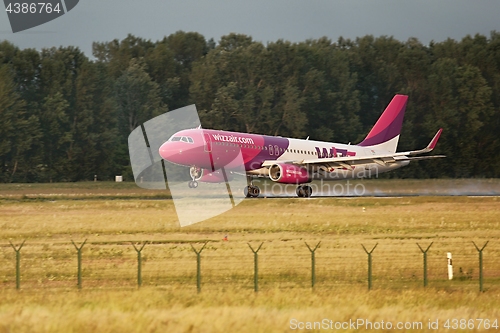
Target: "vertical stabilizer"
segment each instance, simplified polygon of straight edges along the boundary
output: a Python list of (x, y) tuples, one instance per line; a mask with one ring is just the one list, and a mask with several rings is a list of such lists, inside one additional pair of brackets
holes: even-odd
[(375, 150), (381, 150), (388, 151), (393, 153), (396, 152), (407, 102), (409, 96), (403, 95), (395, 95), (394, 97), (375, 124), (364, 140), (357, 145), (360, 146), (371, 147)]

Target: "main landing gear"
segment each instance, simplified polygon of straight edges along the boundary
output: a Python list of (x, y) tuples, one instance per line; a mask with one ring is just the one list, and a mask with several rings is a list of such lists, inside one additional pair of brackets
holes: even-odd
[(244, 193), (247, 198), (249, 197), (253, 197), (255, 198), (259, 196), (260, 192), (260, 188), (258, 186), (252, 185), (250, 185), (244, 188)]
[[(244, 188), (244, 193), (247, 198), (255, 198), (259, 196), (260, 194), (260, 189), (259, 187), (252, 184), (252, 180), (250, 178), (248, 186)], [(312, 195), (312, 191), (313, 193), (311, 186), (307, 185), (299, 185), (296, 190), (296, 193), (298, 197), (305, 198), (310, 198)]]
[(254, 185), (253, 184), (253, 177), (247, 175), (247, 180), (248, 186), (244, 188), (244, 193), (245, 197), (250, 198), (255, 198), (259, 196), (260, 194), (260, 189), (258, 186)]
[(302, 197), (307, 198), (311, 197), (312, 193), (312, 189), (310, 186), (306, 185), (299, 185), (296, 190), (296, 193), (298, 197)]
[(197, 188), (199, 184), (198, 183), (196, 180), (192, 180), (191, 182), (190, 180), (188, 184), (189, 188)]

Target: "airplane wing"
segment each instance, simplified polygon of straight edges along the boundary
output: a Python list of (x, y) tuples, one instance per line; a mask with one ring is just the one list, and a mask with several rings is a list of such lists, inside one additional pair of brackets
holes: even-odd
[[(352, 171), (356, 165), (375, 163), (381, 166), (386, 166), (389, 164), (404, 161), (419, 160), (440, 158), (447, 157), (443, 155), (425, 156), (415, 156), (432, 151), (435, 147), (443, 129), (440, 129), (433, 138), (426, 148), (419, 150), (395, 153), (378, 154), (363, 156), (350, 156), (340, 157), (324, 158), (284, 161), (279, 161), (279, 162), (307, 166), (318, 166), (325, 171), (334, 168), (344, 168)], [(269, 167), (277, 163), (277, 160), (265, 160), (262, 165), (264, 167)]]

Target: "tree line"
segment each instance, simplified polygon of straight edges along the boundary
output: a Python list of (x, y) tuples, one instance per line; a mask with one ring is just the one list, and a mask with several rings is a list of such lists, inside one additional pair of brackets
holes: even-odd
[(325, 37), (297, 43), (281, 40), (264, 44), (247, 35), (231, 34), (222, 37), (217, 43), (197, 33), (179, 31), (155, 42), (130, 35), (124, 39), (93, 43), (93, 59), (74, 46), (38, 50), (20, 49), (7, 41), (0, 42), (0, 182), (46, 182), (92, 180), (96, 174), (99, 179), (109, 179), (120, 173), (131, 179), (127, 142), (128, 134), (142, 123), (159, 114), (196, 103), (203, 127), (311, 139), (355, 144), (363, 139), (394, 95), (398, 93), (410, 95), (398, 150), (410, 150), (424, 147), (440, 127), (445, 128), (435, 153), (448, 155), (447, 159), (417, 162), (392, 174), (391, 177), (500, 177), (500, 33), (494, 32), (489, 36), (478, 35), (426, 45), (413, 38), (403, 42), (387, 36), (377, 37), (369, 35), (352, 40), (343, 38), (333, 41)]

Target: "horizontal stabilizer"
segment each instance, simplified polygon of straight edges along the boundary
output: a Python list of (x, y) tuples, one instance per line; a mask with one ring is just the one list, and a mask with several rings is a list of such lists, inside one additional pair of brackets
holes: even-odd
[(443, 158), (447, 157), (444, 155), (435, 155), (431, 156), (421, 156), (409, 157), (404, 160), (423, 160), (430, 159)]

